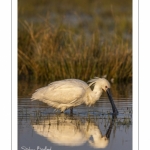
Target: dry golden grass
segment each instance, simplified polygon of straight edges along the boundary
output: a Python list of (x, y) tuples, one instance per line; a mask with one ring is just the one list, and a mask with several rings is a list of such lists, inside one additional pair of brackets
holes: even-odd
[(77, 35), (75, 29), (69, 28), (61, 24), (55, 27), (50, 24), (49, 22), (45, 21), (45, 23), (37, 26), (29, 23), (25, 21), (26, 22), (20, 22), (23, 30), (19, 29), (18, 40), (18, 73), (19, 79), (29, 79), (39, 81), (43, 81), (48, 80), (50, 81), (67, 78), (78, 78), (83, 80), (87, 80), (96, 76), (100, 77), (107, 74), (107, 79), (111, 79), (114, 78), (115, 82), (126, 81), (131, 81), (132, 77), (132, 51), (129, 45), (128, 41), (123, 41), (120, 36), (112, 35), (108, 41), (103, 41), (99, 30), (95, 30), (90, 36), (87, 36), (84, 31)]

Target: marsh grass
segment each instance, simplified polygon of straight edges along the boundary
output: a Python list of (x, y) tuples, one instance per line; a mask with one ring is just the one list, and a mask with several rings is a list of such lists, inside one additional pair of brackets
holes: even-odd
[[(132, 77), (132, 62), (131, 37), (126, 39), (126, 36), (131, 36), (132, 28), (132, 22), (130, 21), (131, 13), (130, 11), (120, 11), (123, 5), (125, 10), (126, 9), (131, 6), (129, 1), (122, 5), (119, 1), (115, 0), (113, 6), (109, 0), (110, 5), (103, 1), (94, 1), (92, 2), (88, 1), (81, 3), (81, 1), (77, 0), (70, 1), (66, 0), (61, 1), (62, 5), (58, 5), (58, 1), (53, 0), (50, 2), (46, 0), (39, 4), (34, 0), (30, 1), (30, 5), (25, 1), (19, 0), (19, 12), (18, 35), (18, 79), (23, 79), (39, 81), (51, 81), (68, 78), (78, 78), (86, 81), (96, 76), (100, 77), (107, 74), (107, 79), (114, 79), (115, 82), (127, 81), (131, 81)], [(34, 13), (41, 14), (46, 11), (47, 8), (49, 8), (45, 16), (39, 15), (35, 18)], [(98, 7), (104, 8), (102, 10)], [(117, 7), (117, 10), (113, 7)], [(72, 20), (76, 18), (76, 21)], [(32, 22), (28, 20), (34, 20)], [(57, 17), (50, 17), (55, 16)]]
[[(71, 123), (75, 123), (75, 124), (78, 130), (79, 127), (80, 129), (80, 125), (85, 123), (85, 122), (89, 123), (87, 125), (87, 131), (89, 128), (89, 126), (92, 122), (98, 125), (99, 125), (103, 124), (105, 128), (109, 128), (108, 127), (111, 121), (112, 117), (112, 116), (108, 114), (103, 115), (102, 116), (100, 111), (96, 116), (88, 113), (83, 115), (84, 114), (77, 116), (79, 115), (75, 115), (71, 116), (69, 114), (64, 117), (60, 115), (63, 115), (59, 113), (57, 114), (52, 113), (48, 113), (42, 112), (40, 110), (40, 114), (43, 114), (41, 118), (41, 115), (39, 115), (39, 111), (37, 112), (33, 112), (29, 114), (26, 114), (26, 109), (23, 109), (25, 115), (19, 114), (20, 117), (19, 118), (20, 123), (22, 123), (24, 119), (24, 121), (29, 123), (29, 124), (33, 123), (34, 124), (41, 124), (46, 125), (46, 122), (44, 121), (48, 120), (47, 123), (49, 125), (55, 124), (58, 126), (64, 123), (67, 123), (69, 119), (70, 124)], [(126, 116), (126, 113), (130, 113), (131, 112), (127, 111), (121, 115), (117, 117), (116, 116), (115, 122), (115, 126), (119, 128), (122, 126), (129, 127), (131, 124), (132, 126), (132, 116)]]
[(126, 81), (132, 79), (132, 52), (128, 44), (115, 37), (109, 42), (100, 43), (101, 40), (98, 32), (93, 33), (88, 43), (85, 39), (85, 35), (83, 34), (77, 37), (76, 37), (74, 32), (70, 29), (66, 29), (65, 27), (61, 26), (53, 30), (50, 25), (41, 26), (38, 30), (34, 30), (34, 26), (29, 24), (26, 22), (22, 25), (26, 28), (24, 36), (19, 35), (18, 54), (18, 72), (19, 78), (23, 77), (27, 79), (44, 80), (52, 80), (68, 78), (77, 78), (85, 80), (97, 76), (107, 75), (108, 80), (114, 77), (115, 81)]

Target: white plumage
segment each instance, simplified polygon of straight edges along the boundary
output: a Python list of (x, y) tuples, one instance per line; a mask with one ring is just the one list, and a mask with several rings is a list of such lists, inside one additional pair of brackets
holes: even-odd
[[(89, 106), (90, 106), (95, 103), (99, 99), (102, 94), (103, 90), (109, 94), (111, 93), (109, 93), (108, 89), (110, 88), (110, 83), (105, 79), (96, 77), (96, 78), (89, 80), (89, 85), (85, 82), (81, 80), (77, 79), (68, 79), (57, 81), (51, 83), (47, 86), (36, 90), (37, 91), (33, 94), (31, 99), (34, 100), (39, 100), (43, 102), (48, 104), (48, 105), (61, 110), (61, 112), (64, 112), (66, 109), (75, 107), (84, 103)], [(94, 86), (93, 90), (90, 88), (93, 84)], [(112, 106), (113, 107), (115, 107), (114, 102)], [(113, 111), (118, 109), (114, 108)], [(112, 100), (111, 96), (111, 94), (109, 98), (111, 98)]]

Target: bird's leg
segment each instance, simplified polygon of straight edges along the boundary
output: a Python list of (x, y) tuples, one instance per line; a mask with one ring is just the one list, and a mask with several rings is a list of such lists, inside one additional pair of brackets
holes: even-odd
[(72, 116), (73, 112), (73, 107), (71, 107), (70, 109), (70, 113)]

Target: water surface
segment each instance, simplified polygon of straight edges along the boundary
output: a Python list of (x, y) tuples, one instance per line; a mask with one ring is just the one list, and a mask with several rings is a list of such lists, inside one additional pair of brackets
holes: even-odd
[(33, 91), (34, 88), (28, 87), (25, 93), (25, 88), (19, 91), (18, 106), (18, 150), (24, 149), (41, 150), (49, 150), (47, 149), (56, 150), (81, 149), (83, 150), (98, 149), (102, 148), (106, 150), (132, 150), (132, 92), (131, 85), (121, 85), (115, 86), (115, 84), (112, 88), (112, 93), (117, 109), (118, 107), (119, 114), (117, 118), (113, 118), (111, 114), (112, 110), (107, 95), (103, 94), (99, 101), (92, 107), (88, 107), (84, 105), (79, 106), (74, 108), (74, 112), (73, 116), (70, 115), (70, 111), (68, 110), (63, 114), (59, 112), (54, 111), (54, 109), (50, 107), (46, 104), (38, 101), (31, 101), (29, 96)]

